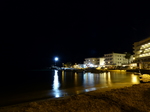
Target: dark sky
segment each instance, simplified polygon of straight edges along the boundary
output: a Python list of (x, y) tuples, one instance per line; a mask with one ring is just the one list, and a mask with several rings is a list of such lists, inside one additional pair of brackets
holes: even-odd
[(58, 56), (59, 60), (58, 64), (69, 62), (83, 63), (84, 58), (91, 57), (100, 57), (107, 53), (116, 52), (121, 53), (128, 52), (133, 53), (133, 43), (149, 36), (150, 34), (150, 14), (149, 3), (142, 1), (129, 2), (125, 1), (100, 0), (102, 2), (88, 1), (72, 1), (68, 2), (56, 0), (44, 1), (36, 1), (16, 0), (6, 1), (2, 0), (1, 3), (1, 19), (2, 26), (1, 24), (2, 31), (1, 29), (2, 48), (1, 52), (2, 56), (2, 62), (3, 66), (7, 67), (9, 66), (18, 68), (39, 67), (49, 66), (54, 64), (54, 56)]

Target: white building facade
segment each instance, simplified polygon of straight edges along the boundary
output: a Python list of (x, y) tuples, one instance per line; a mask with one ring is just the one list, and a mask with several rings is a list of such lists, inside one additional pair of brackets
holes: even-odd
[(125, 58), (126, 54), (127, 53), (121, 54), (123, 53), (110, 53), (108, 54), (104, 54), (105, 62), (105, 66), (121, 66), (125, 64), (128, 64), (128, 60), (130, 64), (133, 58), (132, 54), (129, 60)]

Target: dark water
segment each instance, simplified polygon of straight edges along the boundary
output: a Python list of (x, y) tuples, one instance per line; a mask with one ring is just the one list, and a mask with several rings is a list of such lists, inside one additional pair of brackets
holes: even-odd
[(53, 70), (51, 71), (33, 71), (14, 73), (16, 72), (8, 73), (10, 74), (1, 75), (0, 82), (1, 91), (0, 92), (0, 106), (8, 105), (22, 102), (35, 100), (47, 98), (53, 98), (62, 97), (75, 94), (79, 94), (79, 93), (92, 91), (98, 89), (106, 88), (111, 87), (121, 87), (128, 86), (134, 84), (138, 84), (139, 82), (138, 78), (137, 76), (132, 74), (133, 73), (128, 73), (119, 71), (104, 73), (83, 73), (69, 72)]

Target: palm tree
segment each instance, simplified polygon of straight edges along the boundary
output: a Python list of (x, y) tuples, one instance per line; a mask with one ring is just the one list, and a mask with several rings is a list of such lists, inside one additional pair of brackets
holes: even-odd
[(129, 63), (129, 62), (131, 55), (130, 53), (126, 53), (125, 58), (128, 59), (128, 65)]

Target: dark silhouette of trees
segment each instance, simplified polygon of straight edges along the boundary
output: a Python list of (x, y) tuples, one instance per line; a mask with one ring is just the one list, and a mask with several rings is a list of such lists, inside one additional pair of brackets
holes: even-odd
[(131, 57), (131, 54), (127, 52), (125, 56), (125, 59), (129, 60), (128, 61), (128, 65), (129, 63), (129, 61)]

